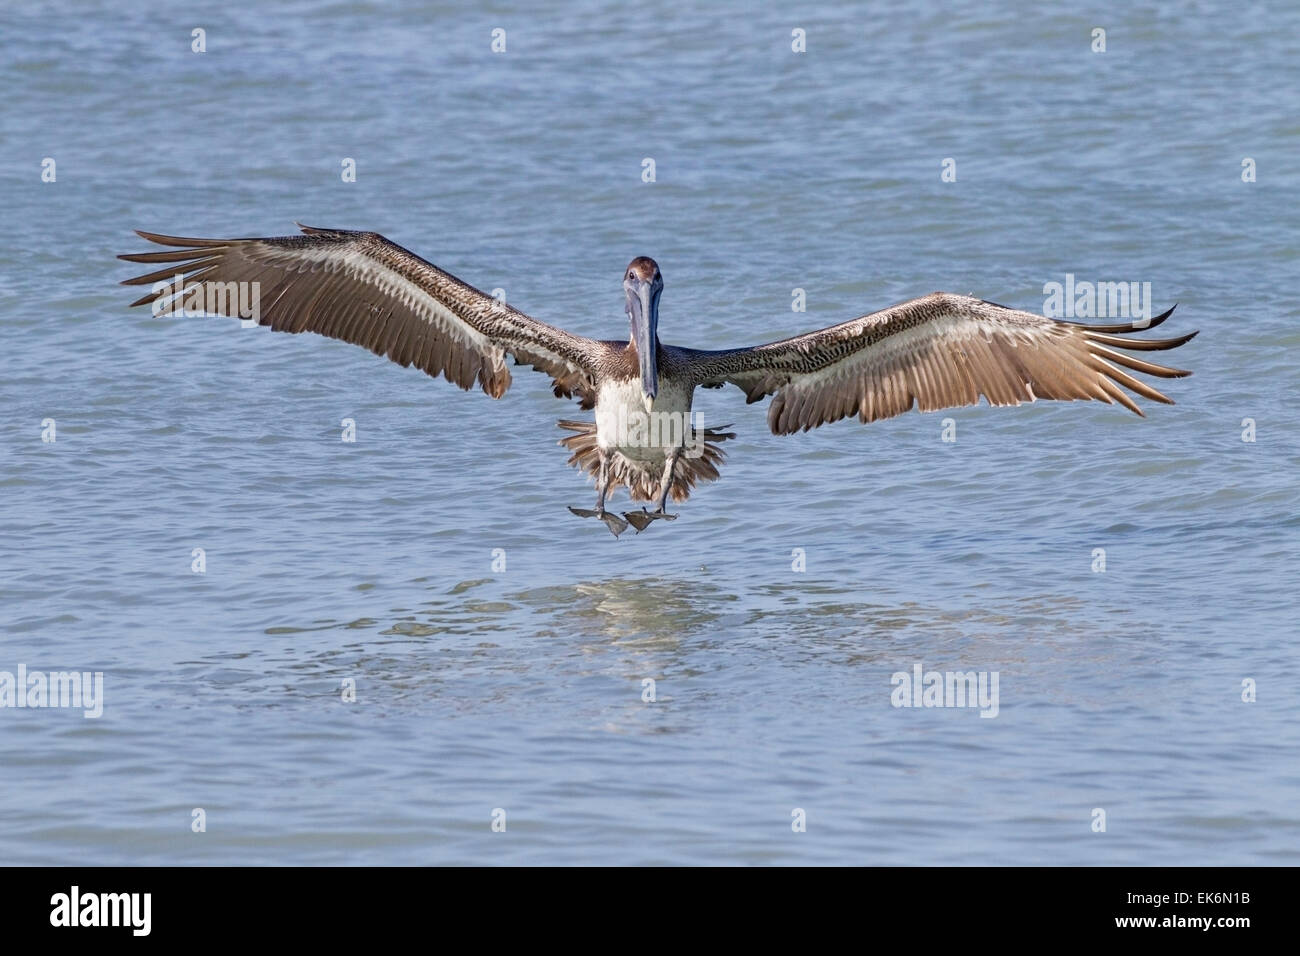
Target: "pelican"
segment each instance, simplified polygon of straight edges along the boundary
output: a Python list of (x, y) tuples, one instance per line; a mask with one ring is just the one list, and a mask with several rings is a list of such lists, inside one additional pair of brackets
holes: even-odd
[[(772, 395), (766, 421), (775, 435), (805, 431), (855, 414), (864, 424), (900, 415), (915, 406), (924, 411), (976, 405), (982, 395), (990, 406), (1017, 405), (1038, 400), (1096, 400), (1144, 414), (1122, 387), (1151, 401), (1174, 402), (1130, 371), (1171, 379), (1191, 374), (1128, 354), (1177, 348), (1198, 333), (1163, 339), (1123, 337), (1162, 324), (1174, 310), (1129, 324), (1083, 325), (1007, 308), (975, 297), (937, 292), (824, 329), (754, 347), (706, 351), (662, 344), (657, 336), (663, 275), (653, 258), (633, 258), (621, 278), (630, 330), (627, 341), (588, 339), (541, 322), (454, 277), (377, 233), (300, 226), (301, 236), (231, 239), (184, 238), (137, 231), (138, 236), (169, 249), (119, 256), (130, 262), (163, 265), (122, 284), (153, 287), (131, 305), (152, 305), (155, 316), (184, 311), (236, 316), (288, 333), (311, 332), (359, 345), (395, 362), (500, 399), (512, 383), (506, 357), (551, 376), (554, 394), (594, 411), (595, 422), (560, 420), (570, 463), (594, 479), (597, 496), (593, 509), (569, 508), (576, 516), (600, 519), (617, 538), (631, 524), (640, 534), (656, 520), (677, 518), (667, 510), (669, 496), (683, 503), (697, 483), (718, 479), (727, 427), (703, 427), (691, 413), (694, 389), (738, 385), (750, 404)], [(625, 486), (632, 501), (656, 505), (617, 514), (607, 509), (611, 493)]]

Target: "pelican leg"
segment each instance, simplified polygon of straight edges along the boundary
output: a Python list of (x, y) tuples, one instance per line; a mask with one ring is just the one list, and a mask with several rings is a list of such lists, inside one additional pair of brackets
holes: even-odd
[(569, 510), (574, 514), (580, 517), (596, 517), (602, 520), (616, 537), (626, 530), (628, 523), (621, 518), (605, 510), (605, 501), (613, 483), (613, 476), (608, 466), (608, 457), (606, 453), (602, 453), (600, 457), (600, 467), (597, 484), (598, 490), (596, 505), (594, 510), (574, 508), (570, 505)]
[(648, 512), (644, 507), (638, 512), (625, 512), (624, 516), (630, 524), (634, 526), (638, 534), (649, 526), (652, 521), (657, 519), (674, 520), (679, 516), (666, 513), (667, 498), (671, 489), (675, 466), (682, 453), (682, 448), (678, 447), (666, 462), (660, 484), (658, 495), (658, 506), (654, 512)]

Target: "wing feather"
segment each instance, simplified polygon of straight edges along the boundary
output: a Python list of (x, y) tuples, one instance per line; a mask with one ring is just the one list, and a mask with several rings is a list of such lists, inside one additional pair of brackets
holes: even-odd
[(468, 285), (376, 233), (301, 227), (303, 236), (233, 239), (185, 238), (138, 231), (140, 237), (169, 249), (118, 256), (127, 262), (171, 264), (124, 281), (124, 285), (151, 285), (152, 291), (130, 304), (151, 305), (156, 316), (186, 309), (254, 319), (276, 331), (314, 333), (360, 345), (405, 367), (412, 365), (468, 389), (477, 384), (495, 399), (504, 394), (512, 380), (504, 356), (551, 375), (557, 397), (590, 395), (604, 344), (549, 326)]
[(915, 406), (923, 412), (977, 404), (982, 395), (990, 405), (1017, 405), (1038, 400), (1090, 400), (1120, 404), (1139, 415), (1144, 413), (1123, 389), (1150, 400), (1173, 405), (1173, 401), (1130, 371), (1171, 379), (1186, 376), (1190, 372), (1137, 358), (1123, 351), (1159, 351), (1179, 347), (1198, 334), (1194, 332), (1168, 339), (1133, 339), (1126, 335), (1161, 325), (1174, 309), (1147, 321), (1095, 326), (1055, 320), (965, 296), (936, 293), (837, 326), (752, 348), (709, 352), (684, 349), (696, 384), (713, 387), (731, 383), (743, 388), (750, 403), (773, 394), (768, 420), (774, 434), (810, 429), (854, 414), (864, 423), (897, 416)]

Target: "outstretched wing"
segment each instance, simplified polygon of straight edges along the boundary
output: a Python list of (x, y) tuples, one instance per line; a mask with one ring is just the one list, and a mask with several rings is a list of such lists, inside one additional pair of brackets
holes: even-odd
[(469, 390), (476, 382), (493, 398), (502, 397), (511, 382), (505, 355), (551, 375), (557, 397), (589, 393), (601, 344), (547, 325), (466, 284), (377, 233), (301, 227), (304, 236), (233, 239), (182, 238), (136, 231), (143, 238), (175, 250), (118, 256), (127, 261), (168, 265), (122, 283), (155, 287), (131, 305), (152, 304), (157, 316), (181, 309), (252, 318), (278, 332), (313, 332), (362, 346), (405, 367), (411, 365)]
[(864, 423), (896, 416), (915, 406), (924, 411), (977, 404), (982, 394), (990, 405), (1016, 405), (1038, 399), (1116, 401), (1140, 415), (1144, 414), (1120, 386), (1153, 400), (1173, 405), (1173, 401), (1124, 369), (1165, 378), (1181, 377), (1191, 373), (1145, 361), (1119, 350), (1147, 351), (1173, 349), (1190, 340), (1197, 332), (1170, 339), (1132, 339), (1122, 335), (1159, 325), (1174, 309), (1149, 320), (1129, 324), (1092, 326), (1055, 320), (965, 296), (935, 293), (833, 327), (757, 347), (713, 352), (685, 350), (695, 384), (713, 388), (731, 382), (744, 390), (750, 403), (775, 392), (768, 414), (769, 427), (776, 435), (806, 430), (856, 414)]

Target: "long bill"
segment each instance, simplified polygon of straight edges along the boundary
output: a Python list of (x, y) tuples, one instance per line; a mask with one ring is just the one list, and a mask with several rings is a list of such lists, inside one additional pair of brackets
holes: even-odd
[(648, 400), (657, 397), (657, 349), (658, 291), (651, 282), (640, 281), (628, 291), (628, 312), (631, 325), (631, 338), (638, 355), (643, 394)]

